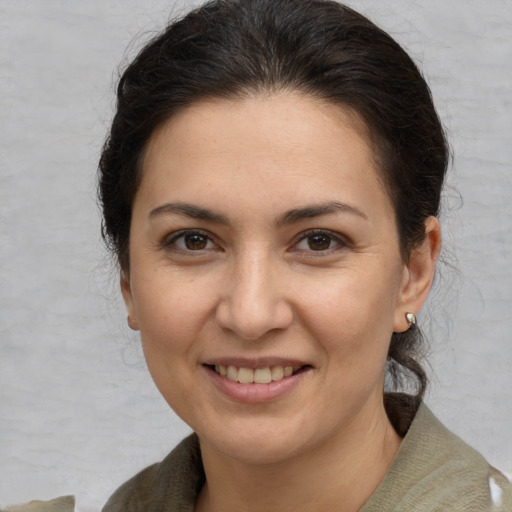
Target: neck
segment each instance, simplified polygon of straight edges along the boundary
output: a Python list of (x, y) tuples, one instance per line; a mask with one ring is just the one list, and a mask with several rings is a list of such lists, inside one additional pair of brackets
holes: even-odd
[(384, 477), (399, 447), (401, 439), (390, 424), (383, 406), (355, 422), (344, 432), (338, 434), (327, 442), (320, 443), (298, 456), (271, 464), (252, 464), (224, 456), (213, 447), (201, 441), (201, 448), (206, 477), (206, 482), (196, 505), (196, 512), (217, 512), (229, 510), (244, 512), (311, 512), (327, 510), (337, 510), (341, 512), (355, 512), (367, 501)]

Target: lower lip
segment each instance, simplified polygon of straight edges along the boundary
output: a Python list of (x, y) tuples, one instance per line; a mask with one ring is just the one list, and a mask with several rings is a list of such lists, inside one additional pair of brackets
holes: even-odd
[(302, 380), (309, 370), (302, 371), (289, 377), (266, 384), (260, 384), (254, 383), (248, 384), (231, 381), (225, 377), (218, 374), (213, 370), (208, 367), (203, 367), (206, 373), (216, 387), (225, 395), (233, 400), (244, 403), (262, 403), (276, 400), (287, 394), (297, 386)]

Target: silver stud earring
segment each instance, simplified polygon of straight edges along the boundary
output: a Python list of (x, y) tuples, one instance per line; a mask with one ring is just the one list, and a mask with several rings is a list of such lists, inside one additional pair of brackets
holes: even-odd
[(407, 321), (409, 325), (409, 327), (412, 327), (416, 326), (417, 321), (414, 313), (408, 312), (405, 316)]

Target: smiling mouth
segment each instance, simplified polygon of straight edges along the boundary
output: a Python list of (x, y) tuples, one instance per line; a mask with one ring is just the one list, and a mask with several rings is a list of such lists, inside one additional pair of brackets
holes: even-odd
[(299, 366), (279, 366), (281, 365), (263, 367), (254, 369), (250, 368), (242, 367), (218, 365), (205, 365), (209, 368), (214, 371), (219, 375), (226, 378), (231, 381), (246, 384), (267, 384), (279, 381), (305, 371), (311, 367), (309, 365)]

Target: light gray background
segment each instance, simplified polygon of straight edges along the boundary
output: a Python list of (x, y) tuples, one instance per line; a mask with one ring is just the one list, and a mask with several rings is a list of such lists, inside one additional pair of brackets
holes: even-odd
[[(0, 181), (0, 505), (74, 492), (81, 510), (97, 510), (116, 486), (145, 465), (160, 459), (188, 430), (170, 411), (154, 387), (144, 366), (136, 337), (128, 331), (117, 290), (117, 278), (100, 243), (98, 210), (95, 204), (95, 166), (112, 112), (115, 69), (125, 56), (131, 56), (145, 39), (168, 18), (172, 3), (160, 0), (0, 0)], [(458, 273), (441, 264), (441, 290), (433, 299), (432, 383), (428, 401), (444, 422), (504, 471), (512, 474), (512, 274), (510, 269), (512, 248), (512, 68), (512, 0), (359, 0), (350, 4), (366, 13), (402, 42), (424, 69), (456, 154), (450, 182), (464, 198), (462, 207), (456, 193), (449, 189), (445, 239)], [(191, 2), (183, 2), (172, 8), (175, 15)]]

